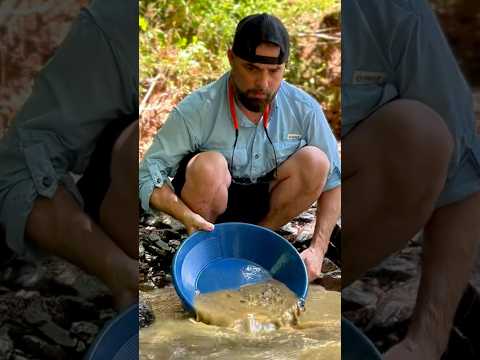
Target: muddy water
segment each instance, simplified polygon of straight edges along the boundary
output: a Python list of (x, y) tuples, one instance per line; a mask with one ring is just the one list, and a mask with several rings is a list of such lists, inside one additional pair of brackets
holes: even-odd
[[(340, 292), (326, 292), (321, 286), (310, 286), (309, 293), (305, 306), (306, 311), (301, 313), (295, 325), (289, 326), (274, 321), (285, 313), (280, 309), (289, 309), (290, 300), (286, 300), (284, 304), (276, 304), (277, 313), (265, 312), (257, 312), (256, 324), (274, 324), (278, 329), (274, 331), (268, 326), (261, 328), (257, 326), (252, 327), (238, 326), (228, 327), (204, 324), (188, 316), (183, 310), (173, 288), (166, 288), (143, 294), (154, 310), (156, 319), (153, 325), (140, 331), (140, 359), (170, 359), (200, 360), (205, 359), (230, 359), (234, 360), (253, 359), (284, 360), (331, 360), (340, 359)], [(223, 309), (221, 317), (209, 318), (214, 323), (230, 326), (236, 322)], [(244, 297), (240, 296), (234, 300), (239, 302)], [(255, 295), (249, 299), (255, 301)], [(257, 292), (252, 293), (263, 294), (263, 291)], [(207, 297), (207, 302), (213, 301)]]
[(282, 283), (273, 279), (266, 282), (242, 287), (238, 290), (230, 290), (201, 294), (195, 298), (195, 308), (197, 312), (197, 320), (209, 324), (232, 328), (240, 332), (250, 333), (267, 332), (274, 331), (282, 327), (296, 325), (300, 312), (299, 302), (297, 296), (287, 287)]

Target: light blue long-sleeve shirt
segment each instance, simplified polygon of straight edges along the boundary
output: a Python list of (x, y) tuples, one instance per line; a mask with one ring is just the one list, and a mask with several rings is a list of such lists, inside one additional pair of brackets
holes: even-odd
[[(227, 89), (229, 72), (218, 80), (196, 91), (187, 97), (173, 109), (164, 125), (155, 136), (152, 144), (140, 165), (139, 178), (139, 191), (142, 207), (149, 211), (149, 200), (155, 187), (160, 187), (169, 182), (169, 177), (174, 177), (180, 161), (189, 153), (196, 151), (216, 151), (222, 154), (231, 166), (231, 161), (235, 132), (229, 108)], [(341, 169), (336, 140), (320, 106), (310, 95), (283, 80), (269, 114), (268, 132), (275, 148), (278, 165), (282, 163), (297, 150), (306, 145), (318, 147), (325, 153), (331, 163), (325, 190), (329, 190), (340, 185), (341, 181), (340, 174)], [(263, 121), (259, 121), (257, 125), (251, 122), (237, 106), (236, 111), (239, 123), (239, 135), (234, 154), (232, 173), (233, 178), (248, 178), (253, 182), (275, 169), (275, 160), (273, 150), (263, 128)]]

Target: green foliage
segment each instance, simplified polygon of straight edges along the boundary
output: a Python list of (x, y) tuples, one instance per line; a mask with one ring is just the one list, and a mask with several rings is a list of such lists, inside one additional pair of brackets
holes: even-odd
[(292, 47), (286, 75), (287, 80), (304, 88), (324, 104), (339, 101), (338, 90), (333, 89), (325, 80), (327, 63), (318, 52), (308, 58), (302, 58), (302, 34), (315, 32), (319, 27), (319, 23), (324, 15), (333, 14), (337, 17), (340, 9), (339, 0), (223, 0), (216, 1), (206, 0), (140, 0), (140, 56), (141, 95), (145, 96), (150, 80), (160, 74), (165, 88), (175, 88), (182, 96), (199, 87), (217, 78), (229, 68), (226, 52), (231, 45), (236, 25), (242, 18), (252, 13), (267, 12), (278, 16), (285, 24), (291, 37)]

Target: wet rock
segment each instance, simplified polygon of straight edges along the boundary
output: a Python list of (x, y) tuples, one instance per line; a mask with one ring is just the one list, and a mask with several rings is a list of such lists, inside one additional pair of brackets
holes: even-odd
[(311, 222), (315, 221), (315, 215), (312, 214), (308, 212), (303, 212), (303, 213), (299, 215), (296, 219), (302, 222)]
[(150, 279), (147, 279), (143, 281), (139, 284), (139, 289), (142, 291), (150, 291), (155, 289), (156, 287), (154, 282)]
[(334, 271), (339, 270), (339, 268), (334, 262), (329, 259), (325, 257), (323, 260), (322, 267), (322, 273), (326, 273)]
[(45, 341), (35, 336), (31, 335), (25, 335), (20, 340), (22, 349), (27, 352), (33, 355), (34, 358), (40, 359), (59, 360), (68, 358), (67, 354), (60, 346), (56, 345), (52, 345)]
[(376, 267), (369, 271), (361, 278), (348, 287), (342, 290), (342, 315), (350, 320), (364, 332), (382, 353), (404, 338), (414, 309), (420, 277), (420, 268), (422, 248), (419, 244), (419, 234), (406, 248), (386, 259)]
[(150, 242), (152, 243), (160, 249), (167, 251), (171, 251), (169, 250), (171, 249), (167, 242), (164, 241), (158, 234), (154, 233), (152, 233), (149, 237)]
[(179, 233), (172, 230), (166, 229), (158, 231), (161, 238), (162, 239), (166, 242), (168, 242), (171, 240), (175, 240), (180, 238), (180, 234)]
[(85, 320), (92, 320), (98, 318), (98, 304), (86, 300), (79, 297), (66, 295), (57, 296), (54, 301), (56, 306), (52, 306), (54, 321), (60, 324), (69, 324), (76, 321)]
[(304, 229), (296, 236), (295, 241), (298, 242), (303, 243), (311, 241), (313, 236), (313, 230), (311, 231), (308, 230), (310, 229)]
[(78, 341), (77, 345), (75, 349), (76, 352), (79, 353), (83, 353), (85, 352), (87, 348), (86, 344), (82, 341)]
[[(150, 268), (150, 265), (144, 261), (139, 261), (139, 271), (141, 275), (145, 276), (145, 274), (147, 274)], [(144, 260), (146, 256), (144, 255), (139, 259)], [(145, 277), (144, 280), (146, 281)]]
[(39, 262), (34, 262), (28, 261), (21, 259), (15, 259), (8, 268), (3, 271), (2, 281), (10, 285), (15, 288), (22, 288), (26, 289), (31, 288), (37, 286), (40, 282), (44, 280), (45, 270)]
[[(343, 310), (343, 298), (342, 301), (342, 316), (349, 320), (353, 323), (359, 328), (363, 330), (367, 327), (374, 315), (376, 310), (374, 305), (369, 305), (359, 308), (355, 310), (347, 311), (349, 310)], [(343, 295), (343, 289), (342, 292)]]
[(423, 245), (423, 232), (418, 232), (409, 242), (409, 247), (406, 249), (413, 247), (418, 247)]
[(308, 248), (310, 243), (307, 241), (302, 243), (300, 242), (295, 242), (292, 244), (299, 253), (300, 253)]
[(101, 311), (100, 310), (99, 320), (103, 323), (105, 323), (113, 319), (117, 314), (117, 312), (113, 309), (105, 309)]
[(342, 309), (348, 311), (357, 309), (365, 307), (370, 307), (376, 305), (378, 299), (378, 295), (374, 292), (363, 282), (359, 281), (356, 281), (350, 285), (342, 290)]
[(295, 227), (292, 223), (288, 223), (285, 225), (278, 231), (276, 232), (283, 236), (288, 235), (294, 235), (296, 234), (298, 230), (296, 226)]
[(294, 242), (296, 237), (297, 237), (298, 231), (298, 227), (297, 227), (291, 223), (288, 223), (280, 228), (279, 230), (275, 231), (278, 235), (282, 236), (286, 239), (291, 242)]
[(150, 226), (161, 229), (171, 229), (171, 226), (165, 223), (159, 216), (149, 214), (140, 220), (143, 222), (148, 226)]
[(171, 275), (169, 274), (167, 274), (163, 271), (161, 271), (158, 275), (154, 276), (151, 277), (151, 281), (155, 284), (156, 287), (161, 288), (170, 283), (171, 283)]
[(418, 275), (419, 267), (418, 260), (411, 256), (407, 257), (399, 256), (391, 256), (384, 261), (379, 265), (368, 272), (367, 276), (373, 277), (379, 279), (385, 279), (386, 285), (405, 281)]
[(12, 354), (11, 360), (29, 360), (25, 355), (23, 352), (20, 352)]
[(24, 290), (20, 290), (14, 295), (17, 297), (21, 299), (27, 300), (30, 299), (35, 298), (40, 296), (40, 293), (37, 291), (30, 291)]
[(93, 277), (83, 273), (81, 277), (80, 275), (72, 285), (72, 287), (76, 290), (78, 297), (90, 302), (101, 304), (105, 307), (111, 306), (112, 302), (111, 294), (107, 287), (99, 280)]
[(84, 321), (79, 321), (81, 322), (76, 322), (72, 324), (70, 331), (75, 337), (85, 343), (91, 344), (96, 336), (99, 332), (99, 327), (93, 323)]
[[(114, 315), (102, 318), (102, 314), (109, 310), (115, 314), (111, 306), (111, 295), (101, 283), (72, 265), (57, 258), (44, 258), (38, 263), (42, 270), (42, 276), (40, 281), (33, 283), (27, 288), (22, 288), (10, 278), (9, 282), (0, 282), (5, 291), (0, 292), (0, 338), (9, 338), (13, 344), (13, 350), (8, 358), (0, 353), (0, 359), (29, 359), (78, 359), (82, 358), (88, 346), (84, 341), (81, 345), (75, 335), (69, 331), (74, 322), (90, 320), (95, 326), (100, 327)], [(25, 265), (16, 260), (9, 264), (15, 268), (16, 264)], [(12, 268), (11, 274), (17, 271)], [(4, 275), (0, 269), (0, 277)]]
[(159, 215), (159, 220), (162, 224), (167, 225), (175, 232), (180, 233), (178, 234), (186, 233), (185, 226), (184, 228), (183, 224), (174, 218), (166, 214), (162, 213), (160, 214)]
[(318, 279), (314, 282), (316, 283), (323, 286), (326, 290), (333, 291), (341, 291), (341, 272), (339, 269), (324, 274)]
[(4, 336), (0, 336), (0, 359), (9, 359), (11, 355), (13, 352), (13, 343), (9, 337), (5, 335)]
[(412, 316), (415, 305), (417, 295), (417, 291), (419, 283), (419, 277), (406, 283), (400, 285), (386, 292), (382, 295), (379, 298), (376, 305), (376, 310), (373, 318), (370, 322), (366, 329), (367, 331), (373, 328), (384, 329), (388, 329), (397, 326), (401, 326), (402, 323), (406, 323)]
[(146, 327), (150, 325), (154, 322), (155, 318), (154, 314), (149, 304), (140, 295), (139, 308), (139, 324), (140, 328)]
[(169, 246), (177, 248), (179, 247), (181, 242), (178, 240), (170, 240), (168, 243)]
[(76, 341), (70, 337), (70, 333), (53, 322), (50, 321), (38, 327), (40, 332), (55, 343), (64, 347), (68, 348), (72, 348), (76, 346)]
[(37, 298), (33, 301), (32, 301), (23, 314), (23, 317), (27, 323), (34, 325), (48, 322), (51, 318), (44, 307), (43, 302), (41, 298)]

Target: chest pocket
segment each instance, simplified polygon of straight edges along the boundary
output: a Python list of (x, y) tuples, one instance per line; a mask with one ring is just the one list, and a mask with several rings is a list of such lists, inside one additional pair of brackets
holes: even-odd
[(275, 143), (274, 142), (277, 160), (279, 165), (289, 158), (292, 155), (302, 147), (306, 145), (306, 141), (302, 139), (297, 139), (293, 140), (285, 140)]

